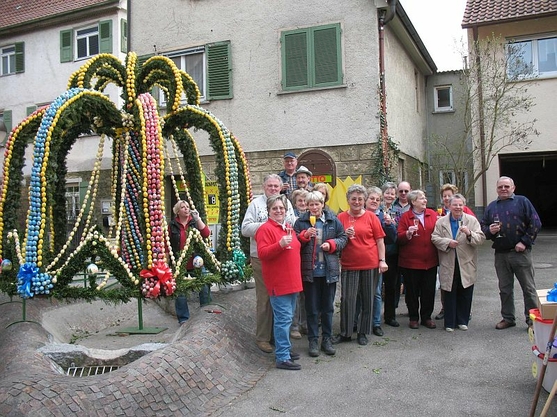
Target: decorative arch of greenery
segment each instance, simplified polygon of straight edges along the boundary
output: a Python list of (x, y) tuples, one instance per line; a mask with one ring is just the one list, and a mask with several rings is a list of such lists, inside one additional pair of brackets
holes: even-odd
[[(100, 54), (86, 63), (70, 77), (67, 90), (49, 106), (39, 109), (14, 128), (7, 141), (0, 198), (0, 257), (11, 262), (13, 268), (5, 268), (0, 275), (0, 291), (25, 298), (42, 295), (64, 298), (100, 298), (109, 301), (125, 301), (133, 296), (157, 297), (199, 288), (206, 283), (242, 280), (249, 269), (245, 266), (247, 242), (240, 234), (241, 221), (252, 196), (248, 164), (239, 142), (217, 118), (199, 106), (200, 91), (189, 75), (179, 69), (166, 57), (154, 56), (141, 65), (132, 51), (123, 64), (113, 55)], [(167, 138), (173, 139), (182, 153), (190, 200), (205, 218), (205, 194), (200, 160), (190, 128), (205, 130), (216, 156), (221, 218), (221, 231), (216, 254), (212, 253), (208, 240), (204, 240), (197, 231), (190, 230), (186, 245), (176, 258), (168, 255), (168, 230), (164, 216), (164, 149)], [(113, 138), (112, 188), (115, 226), (112, 236), (104, 236), (84, 219), (94, 203), (96, 176), (100, 163), (94, 168), (87, 196), (78, 219), (87, 225), (77, 248), (70, 251), (66, 231), (65, 179), (67, 172), (67, 156), (75, 142), (82, 134), (99, 134), (101, 147), (104, 136)], [(92, 277), (88, 289), (69, 286), (75, 275), (93, 260), (118, 279), (121, 288), (108, 291)], [(26, 146), (33, 142), (34, 157), (29, 190), (29, 210), (25, 231), (17, 230), (17, 209), (22, 198), (21, 185)], [(202, 254), (209, 274), (190, 277), (186, 270), (187, 261), (193, 252)], [(168, 114), (163, 118), (158, 115), (156, 103), (149, 93), (155, 85), (163, 89), (168, 100)], [(120, 111), (102, 92), (109, 83), (121, 87), (124, 106)], [(180, 102), (185, 94), (187, 105)]]

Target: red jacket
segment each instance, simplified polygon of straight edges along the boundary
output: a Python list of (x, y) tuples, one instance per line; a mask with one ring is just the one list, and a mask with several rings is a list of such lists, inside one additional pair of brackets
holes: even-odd
[(427, 207), (424, 214), (425, 229), (420, 222), (418, 232), (418, 236), (413, 236), (409, 241), (406, 234), (409, 227), (414, 225), (414, 220), (415, 216), (412, 210), (405, 212), (400, 218), (397, 229), (399, 249), (399, 266), (404, 268), (424, 270), (432, 268), (438, 265), (438, 255), (437, 250), (431, 240), (431, 236), (434, 230), (437, 219), (437, 212)]
[(261, 261), (263, 279), (269, 295), (274, 296), (286, 295), (302, 291), (301, 264), (301, 259), (300, 255), (301, 245), (294, 232), (292, 242), (290, 245), (291, 249), (282, 248), (279, 243), (280, 239), (287, 234), (281, 225), (269, 218), (264, 224), (259, 227), (255, 235), (258, 257)]

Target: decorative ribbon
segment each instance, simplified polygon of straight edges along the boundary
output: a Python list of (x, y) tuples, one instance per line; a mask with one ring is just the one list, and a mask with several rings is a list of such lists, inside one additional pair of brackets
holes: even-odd
[(162, 289), (166, 296), (170, 296), (174, 292), (175, 284), (174, 280), (172, 276), (172, 272), (166, 263), (158, 263), (151, 269), (144, 269), (140, 272), (140, 276), (146, 280), (150, 280), (154, 278), (156, 281), (149, 291), (147, 292), (146, 297), (155, 298), (160, 295)]
[(33, 280), (38, 274), (39, 268), (33, 263), (27, 262), (21, 266), (17, 276), (18, 280), (18, 292), (22, 298), (30, 298), (34, 295), (31, 291), (31, 287)]

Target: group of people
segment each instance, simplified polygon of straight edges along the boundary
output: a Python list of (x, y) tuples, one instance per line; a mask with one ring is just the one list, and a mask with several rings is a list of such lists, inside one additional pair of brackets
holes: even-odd
[[(526, 322), (530, 325), (528, 310), (536, 306), (534, 275), (530, 251), (541, 225), (538, 215), (528, 198), (514, 194), (514, 184), (511, 178), (501, 177), (497, 184), (498, 198), (488, 206), (481, 223), (466, 205), (466, 199), (452, 184), (443, 185), (440, 195), (444, 204), (437, 211), (428, 207), (426, 195), (422, 190), (412, 190), (408, 182), (386, 183), (380, 188), (353, 184), (347, 191), (348, 210), (336, 214), (327, 207), (327, 187), (323, 184), (310, 185), (310, 175), (302, 188), (286, 180), (284, 175), (270, 174), (264, 178), (264, 194), (254, 199), (247, 209), (242, 225), (242, 235), (250, 237), (250, 257), (256, 284), (257, 312), (256, 344), (262, 351), (275, 354), (277, 369), (300, 370), (299, 355), (291, 349), (290, 337), (301, 338), (300, 331), (307, 332), (309, 356), (316, 357), (322, 352), (328, 355), (336, 354), (335, 344), (351, 341), (355, 332), (357, 344), (366, 345), (370, 334), (382, 336), (381, 308), (384, 303), (383, 321), (390, 326), (397, 327), (396, 310), (400, 296), (404, 291), (411, 330), (421, 325), (433, 330), (437, 325), (432, 317), (438, 282), (442, 293), (442, 314), (446, 331), (468, 330), (473, 292), (477, 274), (477, 247), (487, 239), (492, 240), (495, 251), (495, 267), (499, 281), (502, 320), (496, 326), (497, 330), (515, 326), (513, 287), (515, 275), (524, 292)], [(334, 303), (338, 281), (341, 287), (340, 334), (333, 335)], [(296, 164), (295, 154), (288, 153), (284, 155), (285, 169)]]

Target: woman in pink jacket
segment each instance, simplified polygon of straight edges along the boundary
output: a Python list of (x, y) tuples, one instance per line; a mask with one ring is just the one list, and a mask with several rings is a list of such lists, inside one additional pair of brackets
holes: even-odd
[(399, 249), (399, 267), (404, 280), (406, 294), (405, 298), (409, 315), (409, 328), (418, 329), (420, 319), (423, 326), (432, 329), (436, 328), (436, 324), (431, 318), (434, 306), (438, 260), (437, 250), (431, 241), (431, 236), (434, 230), (437, 219), (437, 212), (427, 207), (427, 199), (424, 192), (420, 190), (413, 190), (407, 195), (411, 208), (400, 217), (397, 230)]
[(299, 358), (299, 354), (291, 352), (290, 331), (298, 293), (302, 290), (300, 250), (301, 244), (292, 231), (293, 225), (285, 223), (286, 210), (288, 206), (287, 196), (281, 194), (269, 197), (267, 201), (268, 220), (258, 229), (255, 235), (258, 256), (261, 261), (263, 279), (269, 295), (274, 319), (273, 327), (275, 342), (276, 367), (280, 369), (295, 370), (301, 369), (301, 365), (293, 361)]

